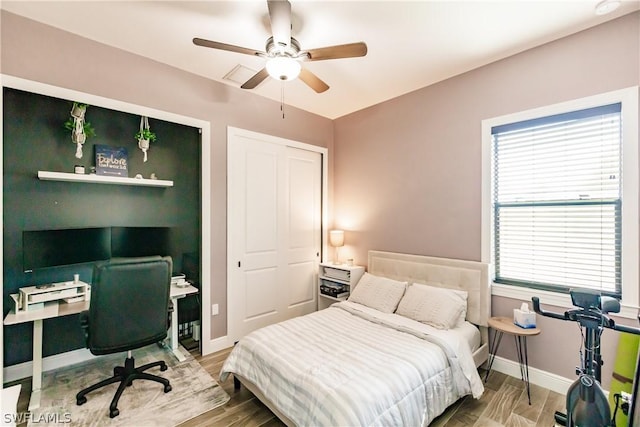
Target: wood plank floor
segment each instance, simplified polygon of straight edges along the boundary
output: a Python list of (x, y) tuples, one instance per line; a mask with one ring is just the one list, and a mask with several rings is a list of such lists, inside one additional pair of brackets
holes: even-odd
[[(531, 405), (528, 404), (526, 390), (521, 380), (493, 371), (485, 385), (485, 391), (482, 397), (477, 400), (470, 397), (463, 398), (449, 408), (430, 425), (434, 427), (520, 427), (541, 426), (550, 427), (554, 425), (553, 415), (556, 410), (564, 410), (564, 395), (531, 384)], [(230, 377), (222, 386), (232, 399), (225, 405), (207, 412), (180, 425), (180, 427), (209, 427), (244, 426), (248, 427), (267, 426), (284, 426), (251, 392), (243, 388), (238, 391), (234, 390), (233, 382)], [(197, 350), (191, 352), (207, 372), (217, 379), (221, 368), (231, 349), (228, 349), (202, 357)], [(23, 412), (27, 410), (30, 394), (31, 380), (21, 381), (23, 385), (18, 405), (18, 411)]]

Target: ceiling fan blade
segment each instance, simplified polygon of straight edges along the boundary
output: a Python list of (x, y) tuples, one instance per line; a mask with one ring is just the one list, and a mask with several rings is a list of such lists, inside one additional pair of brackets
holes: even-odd
[(359, 42), (355, 43), (347, 44), (325, 47), (307, 50), (306, 53), (309, 61), (313, 61), (345, 58), (366, 56), (367, 52), (367, 45), (363, 42)]
[(265, 67), (262, 70), (257, 73), (244, 83), (241, 87), (243, 89), (252, 89), (254, 88), (268, 77), (269, 75)]
[(274, 42), (278, 45), (289, 46), (291, 42), (291, 3), (287, 0), (270, 0), (268, 3), (268, 7), (271, 25), (271, 28)]
[(299, 77), (302, 81), (318, 93), (322, 93), (329, 89), (329, 86), (323, 81), (310, 71), (304, 68), (302, 68), (300, 72)]
[(237, 46), (208, 40), (199, 38), (194, 38), (193, 43), (199, 46), (228, 51), (250, 55), (255, 56), (262, 56), (267, 55), (263, 52), (252, 49)]

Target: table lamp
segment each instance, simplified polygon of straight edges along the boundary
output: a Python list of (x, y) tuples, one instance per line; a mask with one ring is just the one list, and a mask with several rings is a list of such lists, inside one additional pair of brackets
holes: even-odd
[(329, 242), (331, 246), (336, 248), (334, 263), (335, 265), (340, 264), (339, 257), (339, 247), (344, 246), (344, 230), (331, 230), (329, 233)]

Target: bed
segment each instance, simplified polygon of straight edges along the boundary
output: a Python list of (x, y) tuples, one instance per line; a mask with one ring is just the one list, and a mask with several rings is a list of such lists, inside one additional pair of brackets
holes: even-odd
[(353, 289), (349, 299), (317, 312), (265, 327), (242, 337), (222, 366), (220, 378), (223, 382), (231, 375), (253, 393), (287, 425), (313, 426), (360, 425), (427, 425), (455, 401), (469, 394), (479, 399), (484, 389), (476, 368), (488, 359), (488, 341), (487, 322), (490, 311), (490, 286), (488, 265), (483, 263), (370, 250), (368, 257), (368, 271)]

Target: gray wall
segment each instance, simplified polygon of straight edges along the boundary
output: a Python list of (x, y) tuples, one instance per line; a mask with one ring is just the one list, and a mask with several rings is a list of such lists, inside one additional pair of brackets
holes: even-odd
[[(8, 74), (211, 121), (212, 201), (212, 301), (221, 305), (221, 315), (212, 318), (212, 338), (226, 334), (226, 125), (230, 125), (330, 148), (329, 174), (336, 224), (346, 230), (346, 245), (340, 252), (342, 258), (353, 256), (356, 262), (364, 265), (369, 248), (476, 260), (480, 260), (480, 193), (481, 171), (480, 124), (483, 119), (640, 84), (640, 13), (631, 14), (603, 25), (545, 45), (333, 121), (291, 108), (285, 120), (280, 119), (278, 103), (229, 87), (2, 11), (2, 73)], [(529, 341), (530, 365), (571, 379), (577, 359), (577, 327), (540, 318), (543, 334)], [(507, 315), (520, 302), (493, 296), (493, 315)], [(617, 337), (605, 333), (603, 358), (611, 365)], [(512, 347), (504, 344), (499, 355), (516, 360)]]
[[(519, 54), (389, 101), (335, 120), (334, 217), (337, 226), (345, 229), (346, 248), (341, 248), (341, 257), (352, 255), (357, 263), (365, 264), (368, 249), (376, 249), (475, 260), (481, 258), (481, 120), (640, 84), (640, 13), (636, 12), (605, 24)], [(574, 378), (580, 339), (576, 325), (548, 319), (539, 319), (543, 334), (529, 340), (529, 361), (531, 366), (569, 378)], [(609, 332), (604, 334), (603, 355), (606, 364), (603, 373), (603, 384), (608, 385), (618, 334)], [(520, 306), (520, 302), (501, 297), (492, 297), (492, 315), (512, 316), (512, 309)], [(499, 355), (517, 361), (512, 343), (504, 342)]]
[(211, 302), (219, 304), (221, 314), (212, 317), (212, 338), (224, 336), (227, 330), (226, 260), (226, 127), (232, 126), (328, 148), (333, 144), (333, 123), (328, 119), (293, 108), (288, 108), (286, 118), (282, 119), (279, 103), (255, 95), (250, 92), (230, 87), (124, 51), (101, 44), (7, 12), (3, 10), (1, 14), (0, 37), (0, 72), (6, 74), (191, 117), (211, 122), (211, 140), (203, 142), (211, 145), (211, 205), (212, 209)]

